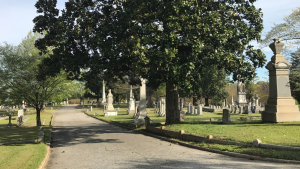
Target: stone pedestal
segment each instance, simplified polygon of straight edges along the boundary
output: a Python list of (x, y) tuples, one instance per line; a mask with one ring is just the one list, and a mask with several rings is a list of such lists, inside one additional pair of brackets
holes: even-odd
[(288, 70), (292, 65), (285, 60), (284, 56), (280, 54), (284, 44), (283, 42), (280, 42), (278, 38), (275, 38), (273, 43), (269, 47), (273, 50), (274, 55), (269, 62), (266, 67), (269, 71), (269, 97), (267, 101), (267, 105), (265, 105), (265, 111), (261, 112), (263, 122), (281, 122), (300, 121), (300, 114), (299, 109), (294, 100), (291, 96), (291, 93), (289, 81), (289, 74)]
[(117, 111), (115, 109), (114, 111), (113, 102), (113, 96), (111, 92), (111, 89), (109, 89), (109, 94), (107, 95), (108, 101), (108, 103), (106, 107), (106, 112), (105, 110), (104, 115), (105, 117), (109, 116), (113, 116), (117, 115)]
[(242, 79), (240, 79), (237, 84), (237, 102), (236, 102), (238, 106), (243, 106), (247, 105), (246, 94), (245, 90), (245, 86), (243, 82), (242, 83)]
[(140, 100), (137, 114), (134, 120), (134, 122), (144, 122), (144, 118), (147, 116), (146, 103), (146, 79), (141, 78), (140, 95)]

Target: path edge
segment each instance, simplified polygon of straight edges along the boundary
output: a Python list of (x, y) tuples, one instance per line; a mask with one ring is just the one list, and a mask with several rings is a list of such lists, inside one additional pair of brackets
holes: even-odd
[(50, 143), (51, 145), (52, 133), (52, 124), (54, 120), (55, 115), (54, 113), (51, 119), (50, 124), (49, 139), (49, 143), (47, 143), (47, 151), (45, 156), (38, 169), (46, 169), (46, 166), (49, 160), (51, 152)]

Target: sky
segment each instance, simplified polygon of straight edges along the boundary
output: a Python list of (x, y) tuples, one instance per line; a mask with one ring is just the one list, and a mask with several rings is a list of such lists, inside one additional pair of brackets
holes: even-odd
[[(9, 44), (17, 45), (27, 36), (28, 32), (32, 30), (34, 25), (32, 21), (38, 14), (36, 13), (36, 9), (34, 6), (37, 0), (0, 0), (0, 43), (5, 42)], [(293, 9), (295, 9), (300, 6), (300, 0), (259, 0), (253, 4), (258, 8), (261, 8), (263, 13), (263, 22), (264, 30), (262, 34), (262, 39), (266, 33), (271, 30), (271, 29), (275, 22), (276, 24), (283, 23), (283, 17), (291, 14)], [(268, 78), (267, 69), (263, 68), (258, 68), (257, 73), (260, 80), (267, 80)], [(263, 51), (267, 57), (267, 62), (269, 62), (271, 57), (272, 57), (273, 53), (269, 48), (264, 48)], [(64, 9), (64, 5), (67, 0), (57, 0), (57, 9)], [(257, 49), (258, 47), (257, 43), (252, 43)]]

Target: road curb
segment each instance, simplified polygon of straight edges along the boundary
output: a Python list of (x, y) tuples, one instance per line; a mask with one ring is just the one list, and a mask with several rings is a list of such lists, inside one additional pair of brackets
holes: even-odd
[(45, 156), (38, 169), (45, 169), (49, 159), (50, 158), (51, 150), (50, 146), (52, 137), (52, 122), (55, 120), (53, 120), (55, 116), (55, 115), (54, 113), (51, 119), (50, 124), (49, 139), (49, 143), (47, 143), (47, 152)]
[[(251, 160), (257, 160), (274, 162), (283, 163), (296, 164), (300, 164), (300, 161), (292, 160), (288, 160), (272, 158), (267, 158), (258, 156), (243, 154), (233, 152), (217, 150), (213, 149), (205, 148), (200, 146), (189, 144), (185, 142), (182, 141), (172, 140), (169, 138), (162, 136), (157, 135), (155, 134), (142, 131), (140, 131), (133, 129), (132, 131), (145, 135), (159, 139), (173, 143), (177, 143), (180, 145), (184, 146), (201, 150), (210, 152), (215, 153), (231, 156), (233, 157), (244, 158)], [(85, 114), (93, 118), (110, 124), (118, 126), (122, 128), (126, 128), (124, 126), (118, 125), (99, 119), (84, 112), (84, 114)], [(126, 129), (128, 129), (127, 127)]]

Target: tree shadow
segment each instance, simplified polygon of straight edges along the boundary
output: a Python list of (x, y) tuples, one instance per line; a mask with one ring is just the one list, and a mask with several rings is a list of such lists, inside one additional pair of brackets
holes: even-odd
[[(143, 160), (131, 160), (123, 163), (119, 163), (119, 165), (121, 165), (126, 168), (153, 169), (153, 168), (166, 169), (192, 169), (196, 168), (199, 169), (199, 168), (203, 169), (222, 168), (239, 168), (241, 167), (247, 169), (251, 169), (256, 167), (260, 168), (261, 167), (266, 169), (281, 168), (287, 164), (282, 164), (270, 165), (268, 164), (272, 164), (270, 162), (260, 161), (251, 159), (247, 159), (230, 157), (225, 157), (222, 155), (213, 155), (204, 156), (196, 155), (200, 158), (199, 159), (191, 158), (187, 161), (188, 160), (176, 160), (165, 158), (153, 158), (149, 156)], [(215, 157), (217, 156), (218, 158)]]
[[(18, 141), (25, 140), (33, 140), (37, 138), (39, 130), (39, 127), (33, 126), (35, 127), (16, 127), (16, 124), (13, 123), (13, 127), (11, 129), (7, 129), (7, 124), (0, 124), (0, 137), (1, 135), (0, 141), (1, 143), (6, 142)], [(7, 122), (8, 124), (8, 119)]]
[(112, 138), (108, 138), (102, 139), (98, 137), (101, 137), (104, 133), (107, 137), (107, 134), (111, 134), (111, 137), (114, 137), (114, 134), (123, 133), (134, 135), (138, 133), (132, 133), (132, 132), (125, 129), (123, 129), (119, 127), (111, 125), (103, 124), (99, 123), (99, 124), (88, 126), (56, 126), (53, 128), (52, 139), (50, 143), (52, 147), (62, 147), (85, 143), (104, 143), (102, 142), (109, 143), (124, 143), (118, 139)]

